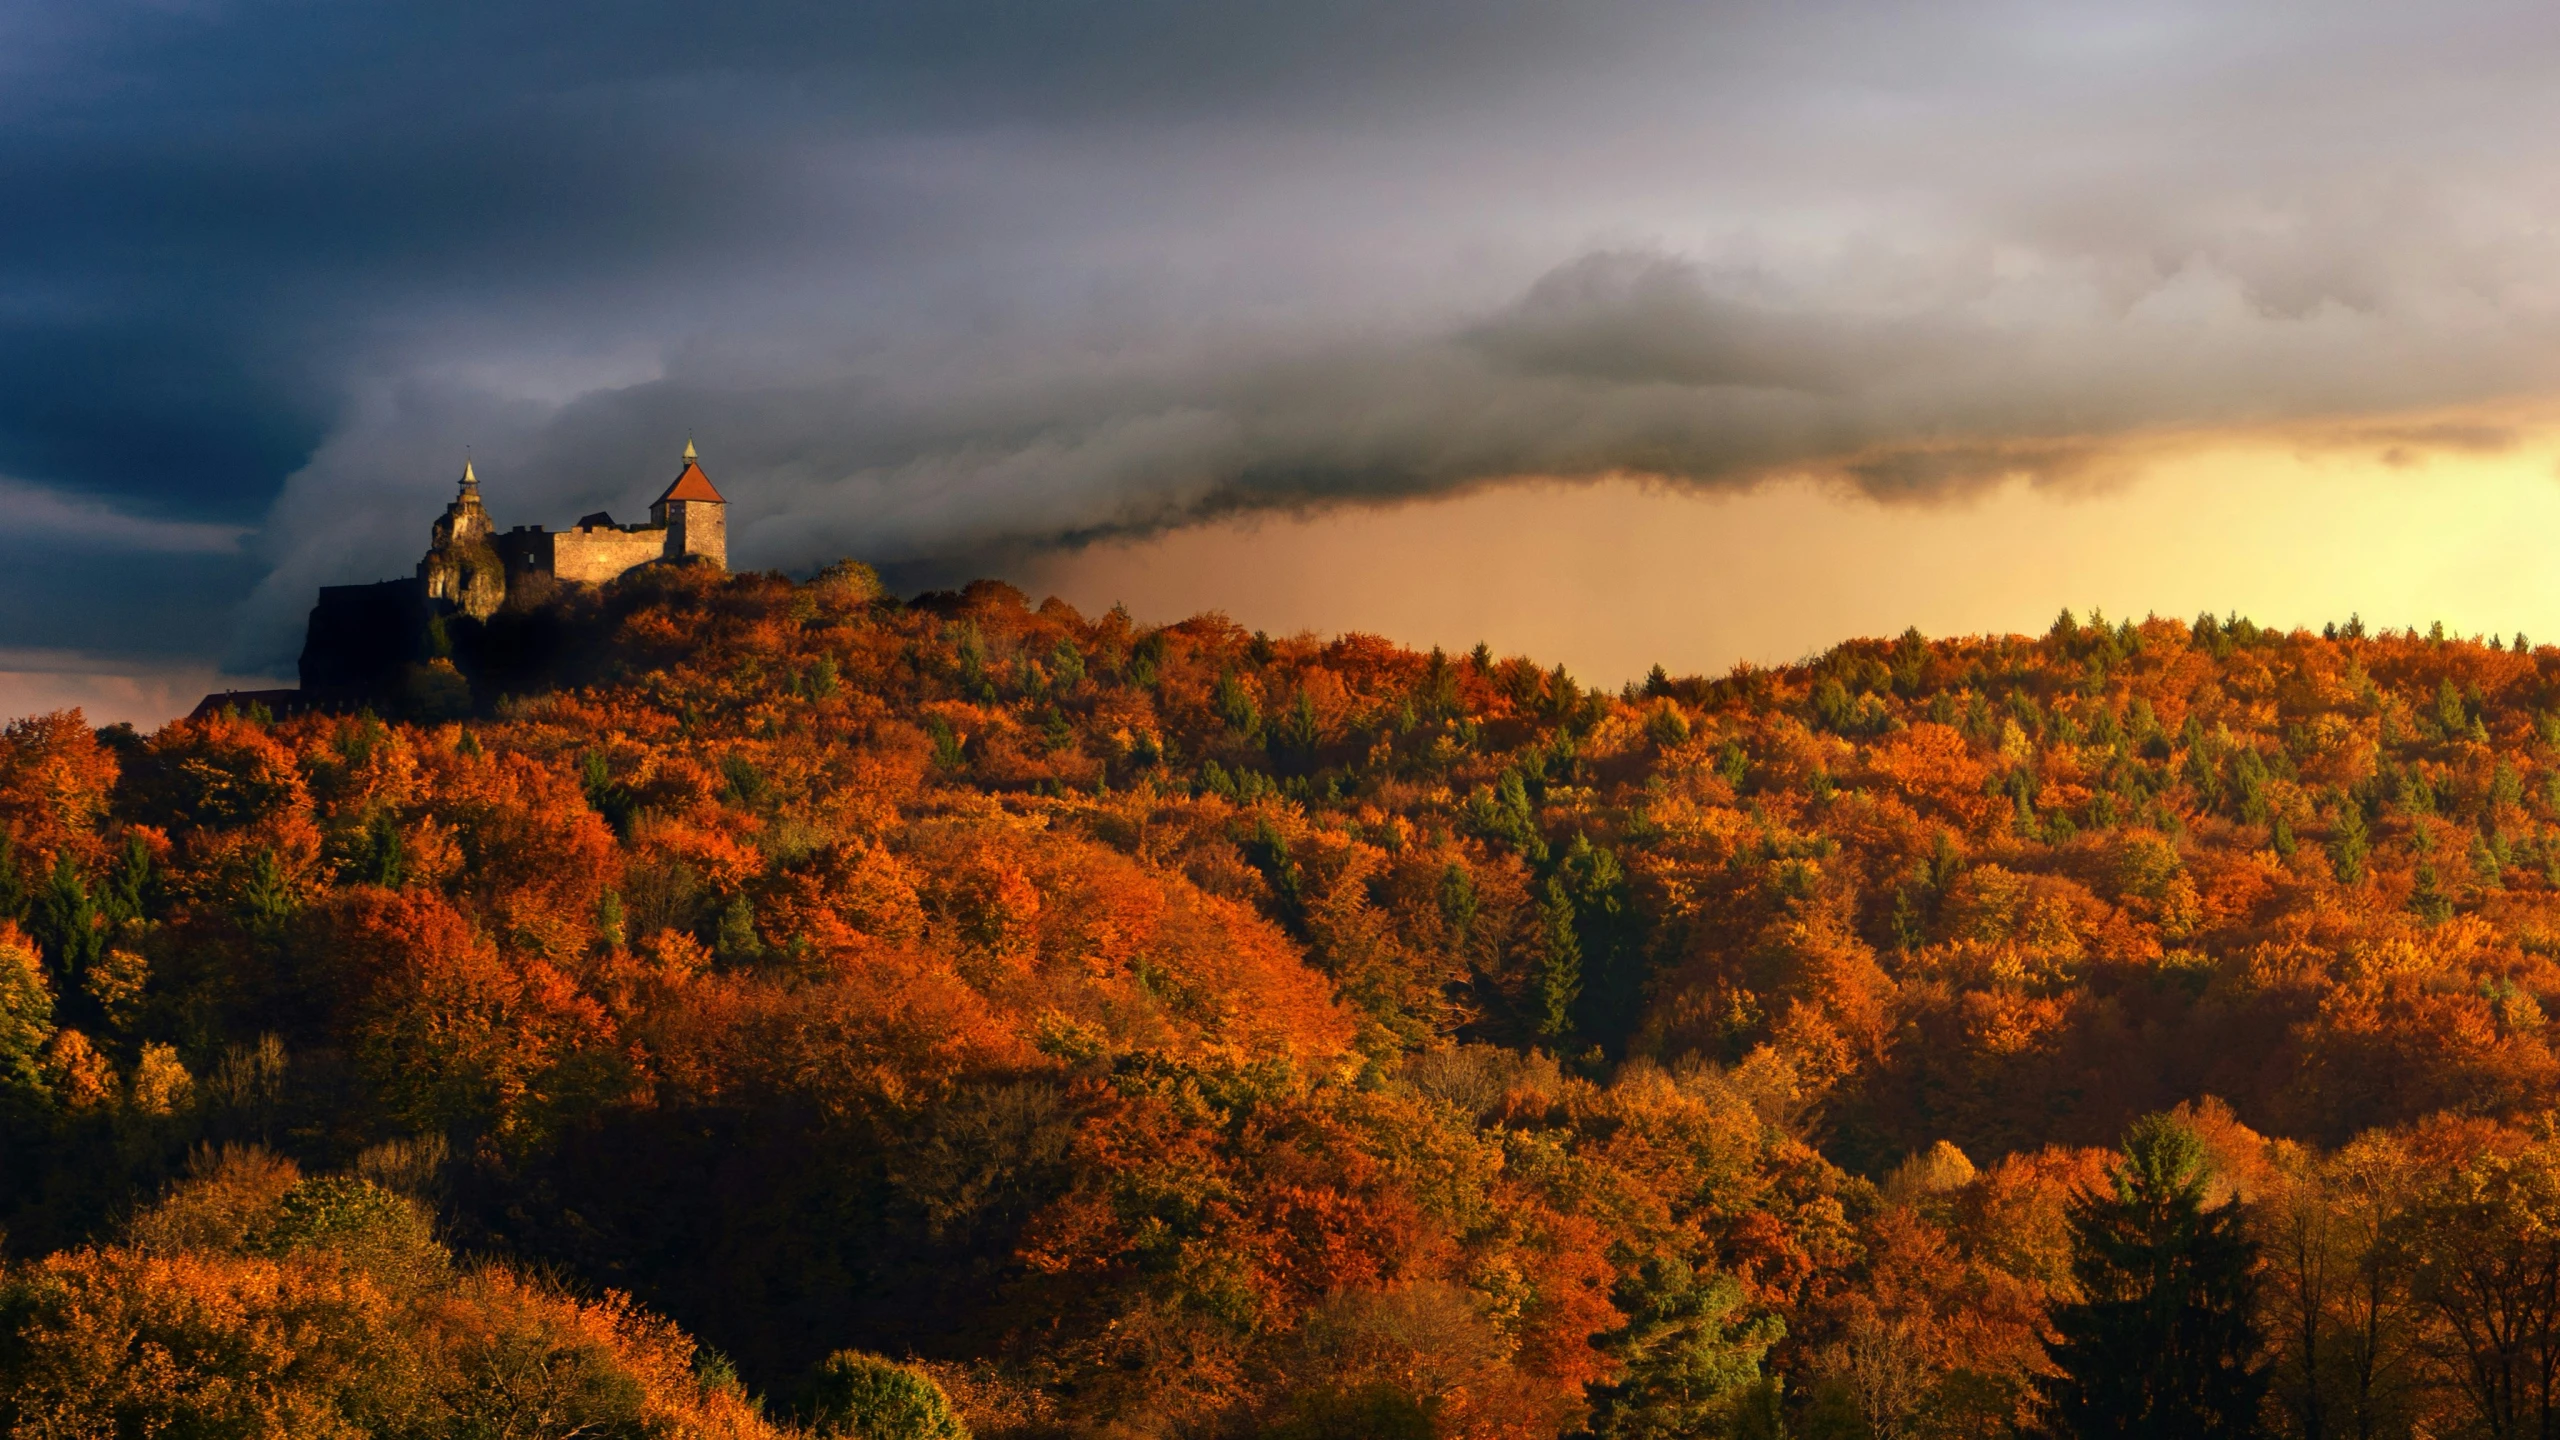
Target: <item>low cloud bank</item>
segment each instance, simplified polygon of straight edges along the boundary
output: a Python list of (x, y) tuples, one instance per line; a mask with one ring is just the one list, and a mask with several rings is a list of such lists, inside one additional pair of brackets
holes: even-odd
[(2370, 420), (2372, 414), (2560, 388), (2560, 318), (2536, 309), (2273, 308), (2209, 258), (2182, 263), (2130, 298), (2068, 256), (1987, 283), (1962, 269), (1861, 305), (1755, 271), (1649, 250), (1609, 250), (1556, 266), (1510, 303), (1407, 333), (1280, 339), (1240, 333), (1120, 335), (1093, 346), (1026, 344), (978, 373), (937, 358), (920, 384), (896, 350), (861, 357), (677, 356), (662, 375), (545, 404), (462, 385), (408, 382), (368, 398), (287, 487), (258, 542), (271, 564), (234, 661), (272, 666), (314, 584), (405, 571), (461, 463), (455, 438), (468, 436), (500, 522), (560, 524), (597, 507), (636, 518), (691, 436), (733, 501), (733, 561), (790, 570), (857, 553), (923, 582), (1046, 547), (1160, 530), (1239, 511), (1392, 503), (1523, 477), (1643, 476), (1686, 487), (1742, 486), (1773, 474), (1820, 475), (1890, 503), (1928, 503), (2019, 476), (2049, 486), (2106, 482), (2146, 433), (2315, 421), (2332, 442), (2409, 456), (2498, 449), (2513, 437), (2494, 422)]

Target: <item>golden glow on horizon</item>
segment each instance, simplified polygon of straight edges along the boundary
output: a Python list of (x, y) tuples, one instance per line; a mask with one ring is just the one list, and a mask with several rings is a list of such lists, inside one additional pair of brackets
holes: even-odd
[(0, 649), (0, 720), (78, 707), (93, 726), (125, 722), (147, 731), (188, 712), (207, 694), (226, 689), (260, 689), (292, 684), (291, 679), (227, 675), (211, 663), (176, 663), (160, 668), (109, 665), (73, 652)]
[(1677, 673), (1720, 673), (1737, 661), (1783, 663), (1859, 635), (2041, 631), (2061, 606), (2119, 617), (2237, 611), (2269, 625), (2314, 627), (2359, 612), (2373, 627), (2444, 623), (2459, 634), (2515, 632), (2560, 642), (2560, 426), (2534, 416), (2473, 414), (2341, 427), (2151, 439), (2119, 448), (2107, 483), (2038, 487), (2016, 479), (1950, 502), (1881, 504), (1824, 482), (1785, 479), (1742, 492), (1688, 492), (1631, 481), (1521, 484), (1390, 508), (1230, 520), (1050, 558), (1019, 577), (1032, 594), (1056, 593), (1091, 613), (1120, 600), (1147, 621), (1221, 608), (1243, 625), (1276, 632), (1366, 630), (1408, 643), (1465, 648), (1480, 639), (1612, 686), (1658, 662)]

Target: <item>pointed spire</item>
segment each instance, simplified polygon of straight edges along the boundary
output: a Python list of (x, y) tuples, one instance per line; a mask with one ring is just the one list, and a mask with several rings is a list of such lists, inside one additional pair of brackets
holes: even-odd
[(472, 462), (467, 455), (465, 471), (460, 483), (462, 493), (466, 496), (476, 495), (477, 485), (476, 476)]
[(661, 506), (671, 501), (693, 501), (725, 503), (699, 466), (696, 448), (689, 438), (683, 453), (683, 464), (678, 475), (656, 503)]

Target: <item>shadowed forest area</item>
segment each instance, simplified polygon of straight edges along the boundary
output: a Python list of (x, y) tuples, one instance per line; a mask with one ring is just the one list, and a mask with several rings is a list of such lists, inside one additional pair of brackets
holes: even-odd
[[(17, 720), (0, 739), (0, 1415), (13, 1433), (1331, 1437), (1987, 1436), (2163, 1405), (2302, 1436), (2547, 1436), (2560, 1394), (2560, 1151), (2548, 1006), (2560, 1003), (2560, 651), (2507, 640), (2062, 616), (2045, 636), (1855, 641), (1796, 666), (1595, 691), (1526, 659), (1248, 633), (1214, 614), (1155, 629), (984, 583), (899, 604), (851, 564), (808, 581), (653, 566), (548, 613), (573, 666), (504, 696), (437, 660), (405, 716), (220, 714), (142, 735), (67, 713)], [(2103, 1397), (2167, 1254), (2215, 1361), (2128, 1399)]]

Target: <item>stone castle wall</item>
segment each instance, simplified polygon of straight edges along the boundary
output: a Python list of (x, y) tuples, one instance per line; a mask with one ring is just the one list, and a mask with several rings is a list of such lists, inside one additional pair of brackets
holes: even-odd
[(667, 531), (652, 527), (633, 529), (576, 529), (551, 535), (552, 572), (558, 580), (602, 584), (633, 568), (662, 559), (667, 553)]
[(668, 531), (658, 527), (598, 527), (552, 532), (536, 527), (519, 527), (498, 537), (498, 547), (505, 558), (510, 585), (527, 576), (546, 576), (562, 581), (603, 584), (638, 566), (661, 560), (668, 552)]

